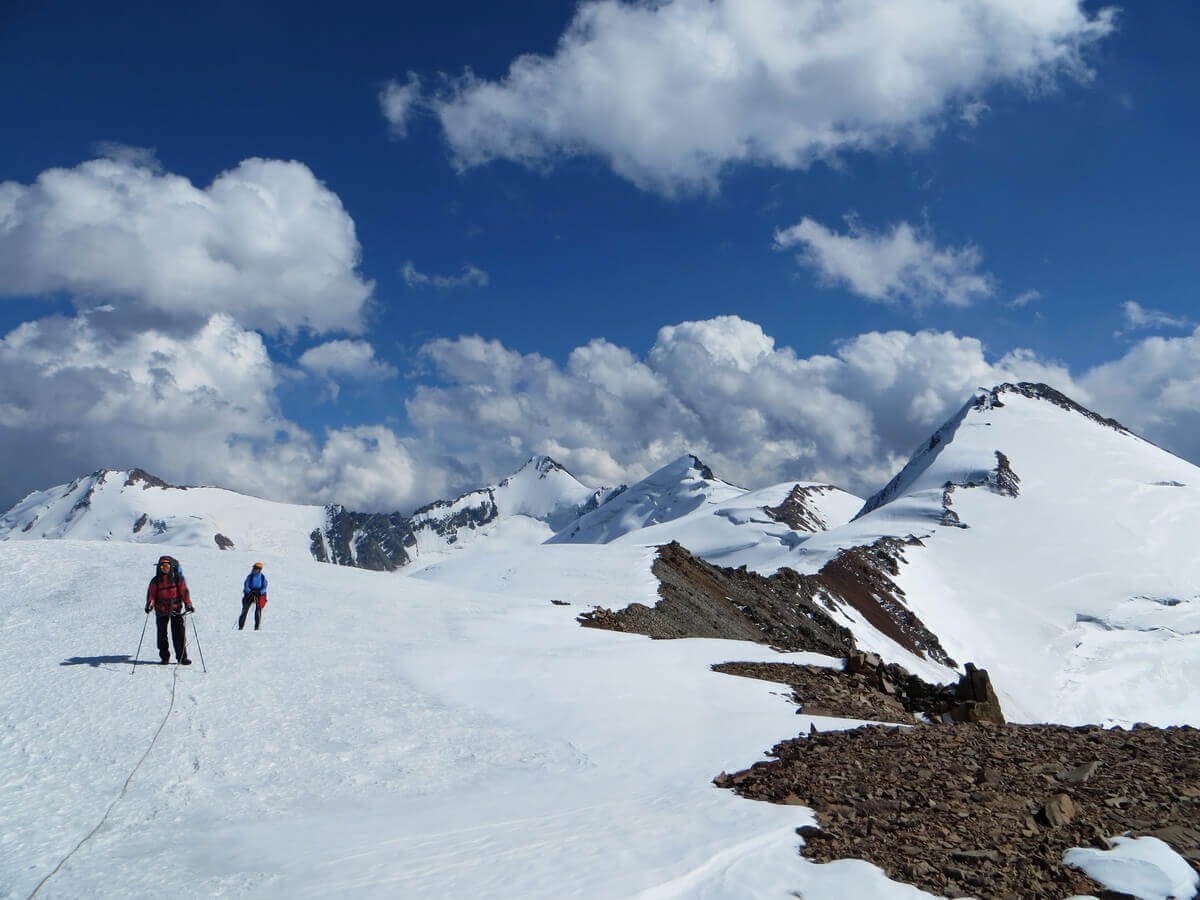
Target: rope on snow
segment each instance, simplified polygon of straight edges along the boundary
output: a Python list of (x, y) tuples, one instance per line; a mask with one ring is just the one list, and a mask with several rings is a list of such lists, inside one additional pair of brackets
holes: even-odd
[(103, 827), (116, 804), (124, 797), (132, 779), (146, 759), (157, 741), (173, 709), (179, 672), (177, 666), (174, 673), (169, 706), (148, 747), (131, 771), (125, 781), (118, 796), (110, 804), (99, 822), (58, 864), (54, 869), (41, 880), (29, 895), (27, 900), (32, 900), (49, 880), (63, 868), (70, 858), (84, 846)]

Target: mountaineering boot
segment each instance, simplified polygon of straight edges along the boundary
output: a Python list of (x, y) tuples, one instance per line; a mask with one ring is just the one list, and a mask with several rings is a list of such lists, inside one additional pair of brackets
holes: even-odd
[(184, 657), (178, 660), (179, 664), (186, 666), (191, 665), (191, 661), (189, 657)]
[(164, 656), (160, 658), (160, 665), (167, 665), (169, 662), (169, 656)]

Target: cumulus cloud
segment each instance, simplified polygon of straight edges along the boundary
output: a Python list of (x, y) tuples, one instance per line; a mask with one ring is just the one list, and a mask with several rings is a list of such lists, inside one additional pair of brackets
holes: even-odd
[(404, 263), (401, 270), (405, 282), (408, 286), (417, 288), (430, 287), (441, 289), (451, 289), (467, 287), (486, 287), (489, 283), (489, 278), (486, 272), (470, 263), (464, 265), (462, 271), (457, 275), (431, 275), (418, 271), (411, 260)]
[[(382, 426), (332, 430), (319, 440), (282, 414), (277, 395), (282, 376), (257, 332), (245, 330), (226, 315), (216, 315), (195, 331), (182, 335), (150, 329), (121, 335), (96, 324), (110, 313), (94, 312), (69, 318), (55, 317), (24, 323), (0, 339), (0, 454), (21, 464), (0, 469), (0, 494), (12, 501), (30, 490), (49, 486), (99, 468), (142, 467), (177, 483), (209, 483), (292, 502), (345, 502), (367, 509), (396, 509), (425, 498), (418, 467), (400, 438)], [(318, 354), (333, 370), (362, 350), (327, 350)], [(444, 487), (436, 471), (422, 473), (432, 487)]]
[(854, 3), (797, 3), (792, 0), (593, 0), (581, 4), (552, 56), (525, 55), (515, 59), (501, 81), (482, 80), (468, 71), (441, 97), (431, 101), (459, 167), (470, 167), (500, 158), (537, 166), (560, 156), (587, 154), (602, 157), (618, 174), (644, 187), (665, 191), (712, 186), (726, 165), (747, 162), (795, 169), (849, 150), (873, 150), (928, 136), (957, 110), (970, 121), (983, 113), (982, 94), (997, 85), (1044, 85), (1062, 78), (1089, 79), (1084, 52), (1114, 29), (1114, 10), (1087, 11), (1080, 0), (860, 0)]
[(377, 358), (373, 347), (366, 341), (337, 340), (328, 342), (306, 350), (299, 359), (300, 365), (312, 372), (326, 377), (341, 376), (364, 380), (395, 378), (398, 373), (395, 367)]
[(376, 357), (374, 349), (367, 341), (335, 340), (307, 349), (298, 360), (301, 367), (325, 380), (327, 389), (332, 399), (336, 400), (340, 392), (340, 380), (378, 381), (396, 377), (398, 373), (396, 368)]
[(408, 121), (420, 97), (421, 91), (419, 77), (410, 71), (406, 85), (393, 80), (384, 85), (378, 96), (381, 111), (389, 126), (389, 131), (393, 138), (401, 139), (407, 136)]
[(358, 273), (360, 250), (353, 222), (337, 197), (300, 162), (248, 158), (201, 189), (182, 176), (162, 172), (149, 158), (135, 153), (119, 153), (112, 157), (42, 172), (33, 184), (0, 182), (0, 295), (35, 296), (64, 292), (81, 308), (110, 302), (119, 317), (160, 328), (193, 329), (214, 315), (229, 314), (244, 326), (271, 332), (359, 332), (373, 285)]
[[(1025, 349), (993, 357), (977, 338), (932, 330), (864, 333), (808, 357), (778, 343), (757, 324), (732, 315), (665, 326), (644, 355), (599, 338), (575, 348), (562, 363), (476, 336), (431, 341), (421, 349), (431, 382), (416, 386), (405, 401), (410, 428), (400, 432), (376, 422), (312, 433), (285, 416), (277, 394), (286, 372), (271, 359), (261, 336), (220, 314), (186, 335), (150, 329), (132, 335), (101, 327), (107, 311), (27, 322), (0, 339), (0, 455), (20, 463), (0, 470), (0, 494), (12, 502), (24, 493), (95, 469), (140, 466), (175, 482), (216, 484), (287, 502), (340, 502), (364, 510), (405, 510), (509, 474), (532, 453), (549, 453), (590, 484), (614, 484), (639, 479), (683, 452), (696, 452), (726, 478), (749, 487), (800, 478), (830, 481), (865, 495), (881, 486), (978, 387), (1014, 380), (1046, 381), (1104, 415), (1112, 415), (1163, 446), (1192, 460), (1200, 460), (1200, 331), (1174, 339), (1148, 337), (1122, 357), (1080, 374)], [(382, 374), (368, 344), (346, 341), (314, 347), (305, 366), (312, 372)]]
[(1184, 458), (1200, 465), (1200, 327), (1189, 335), (1171, 338), (1149, 337), (1136, 344), (1121, 358), (1095, 367), (1080, 379), (1099, 410)]
[(433, 341), (422, 350), (442, 385), (418, 387), (406, 408), (424, 443), (441, 447), (446, 455), (484, 457), (484, 469), (501, 472), (525, 453), (546, 452), (596, 484), (641, 478), (683, 451), (697, 452), (725, 477), (751, 486), (794, 478), (825, 479), (865, 492), (879, 487), (902, 463), (908, 453), (962, 404), (974, 388), (1012, 379), (1048, 380), (1069, 392), (1077, 388), (1066, 370), (1028, 353), (1014, 353), (991, 362), (978, 339), (931, 331), (864, 334), (839, 346), (834, 354), (799, 357), (790, 348), (780, 347), (757, 324), (732, 316), (663, 327), (645, 358), (600, 339), (572, 351), (563, 367), (537, 354), (522, 354), (478, 337)]
[(775, 249), (802, 247), (799, 262), (815, 271), (824, 283), (842, 286), (870, 301), (893, 304), (907, 302), (917, 307), (938, 303), (963, 307), (994, 293), (994, 278), (981, 270), (982, 254), (972, 245), (956, 248), (938, 247), (926, 230), (902, 221), (885, 232), (871, 232), (850, 221), (848, 234), (837, 233), (806, 217), (797, 225), (778, 231), (775, 236)]
[(1122, 305), (1125, 327), (1130, 330), (1143, 330), (1159, 328), (1188, 328), (1193, 327), (1188, 319), (1145, 307), (1135, 301), (1127, 301)]

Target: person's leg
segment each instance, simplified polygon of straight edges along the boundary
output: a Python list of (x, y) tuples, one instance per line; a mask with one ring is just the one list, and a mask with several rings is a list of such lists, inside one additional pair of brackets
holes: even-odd
[(259, 630), (261, 625), (262, 615), (264, 603), (260, 597), (255, 597), (255, 630)]
[(251, 595), (247, 594), (243, 596), (243, 602), (241, 614), (238, 623), (239, 630), (244, 628), (247, 615), (251, 605), (254, 601)]
[(165, 662), (169, 661), (170, 652), (168, 641), (168, 616), (156, 615), (157, 643), (161, 662)]
[(175, 649), (176, 661), (182, 663), (188, 659), (186, 644), (186, 633), (184, 616), (180, 615), (172, 615), (171, 620), (172, 636)]

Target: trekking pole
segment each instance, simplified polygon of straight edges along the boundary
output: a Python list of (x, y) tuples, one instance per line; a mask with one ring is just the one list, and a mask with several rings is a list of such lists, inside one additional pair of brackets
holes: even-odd
[(188, 615), (188, 618), (192, 619), (193, 633), (196, 641), (197, 649), (199, 653), (202, 665), (202, 669), (205, 674), (207, 671), (203, 655), (202, 648), (199, 641), (198, 634), (193, 617), (194, 613)]
[(131, 663), (131, 677), (136, 671), (136, 666), (137, 660), (140, 655), (140, 651), (149, 619), (149, 612), (147, 612), (137, 650), (133, 660)]

